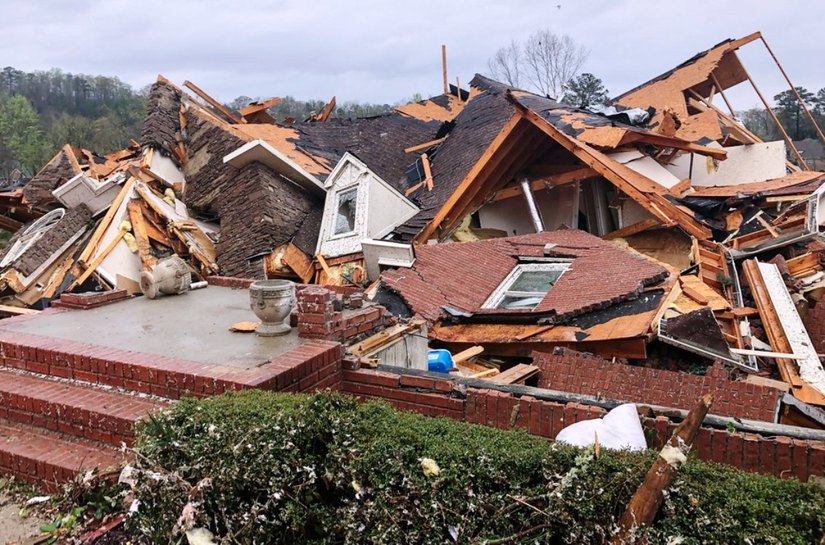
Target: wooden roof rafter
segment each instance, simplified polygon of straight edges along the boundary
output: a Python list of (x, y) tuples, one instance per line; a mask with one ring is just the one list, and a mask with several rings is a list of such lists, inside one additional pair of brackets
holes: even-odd
[(537, 127), (565, 148), (586, 165), (590, 167), (638, 203), (666, 226), (677, 225), (691, 235), (701, 239), (709, 239), (712, 235), (711, 231), (697, 221), (688, 213), (665, 198), (666, 189), (653, 181), (624, 165), (612, 160), (601, 152), (590, 146), (564, 133), (535, 112), (521, 105), (515, 97), (508, 93), (506, 98), (516, 107), (518, 114)]

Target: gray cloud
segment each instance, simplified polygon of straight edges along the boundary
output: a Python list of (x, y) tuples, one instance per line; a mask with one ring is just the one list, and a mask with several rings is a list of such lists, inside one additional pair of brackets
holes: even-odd
[[(788, 0), (780, 5), (765, 0), (733, 1), (551, 0), (472, 1), (422, 0), (416, 3), (355, 0), (345, 3), (328, 0), (166, 1), (87, 0), (83, 2), (6, 0), (0, 7), (0, 62), (25, 70), (59, 68), (71, 72), (115, 75), (138, 88), (151, 82), (159, 72), (178, 82), (191, 79), (220, 99), (229, 100), (239, 95), (260, 96), (290, 95), (307, 98), (392, 102), (417, 92), (427, 95), (440, 92), (440, 43), (448, 44), (451, 81), (458, 75), (463, 83), (486, 68), (486, 59), (500, 46), (542, 27), (570, 35), (592, 51), (585, 69), (601, 77), (614, 94), (639, 84), (724, 39), (761, 30), (797, 84), (815, 90), (825, 86), (818, 67), (825, 48), (818, 38), (825, 3)], [(772, 96), (787, 87), (760, 44), (751, 44), (742, 50), (742, 59), (767, 96)], [(756, 105), (756, 97), (746, 89), (733, 89), (730, 95), (739, 109)]]

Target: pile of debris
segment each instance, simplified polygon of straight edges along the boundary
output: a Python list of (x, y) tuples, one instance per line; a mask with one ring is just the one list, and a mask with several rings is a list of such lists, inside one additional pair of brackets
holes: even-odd
[(124, 289), (131, 294), (140, 293), (141, 272), (153, 270), (161, 259), (174, 255), (188, 260), (194, 273), (202, 278), (217, 272), (215, 241), (217, 227), (192, 218), (183, 202), (175, 196), (183, 190), (182, 175), (172, 161), (150, 147), (145, 149), (133, 142), (132, 147), (101, 157), (89, 151), (65, 146), (22, 191), (22, 199), (37, 199), (38, 207), (60, 204), (17, 231), (0, 257), (0, 289), (5, 296), (3, 310), (13, 315), (19, 306), (43, 307), (63, 293)]
[[(477, 75), (466, 89), (444, 83), (444, 94), (367, 119), (333, 119), (335, 99), (308, 120), (276, 120), (267, 112), (279, 98), (255, 102), (235, 113), (188, 81), (190, 93), (160, 76), (152, 88), (140, 143), (104, 157), (67, 146), (24, 188), (0, 194), (0, 227), (13, 228), (23, 219), (40, 218), (19, 229), (0, 259), (0, 285), (5, 306), (43, 306), (64, 292), (118, 288), (138, 293), (140, 276), (170, 254), (185, 258), (197, 280), (213, 274), (249, 278), (279, 278), (362, 290), (401, 319), (416, 316), (425, 323), (432, 346), (457, 354), (466, 374), (513, 382), (538, 380), (542, 357), (561, 348), (591, 354), (615, 364), (702, 374), (722, 363), (730, 381), (744, 381), (787, 393), (774, 415), (777, 422), (825, 428), (825, 375), (818, 350), (825, 350), (825, 308), (824, 173), (812, 171), (783, 129), (784, 141), (763, 142), (738, 121), (725, 91), (751, 79), (736, 50), (763, 38), (757, 33), (735, 40), (727, 40), (614, 100), (613, 106), (598, 112), (579, 109)], [(357, 354), (380, 353), (380, 338), (355, 348)], [(718, 95), (729, 111), (713, 102)]]

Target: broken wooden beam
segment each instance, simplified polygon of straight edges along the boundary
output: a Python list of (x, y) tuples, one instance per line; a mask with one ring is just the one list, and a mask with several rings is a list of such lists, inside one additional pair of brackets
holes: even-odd
[(404, 149), (404, 153), (411, 153), (427, 149), (440, 143), (446, 140), (447, 136), (440, 138), (421, 143)]
[(187, 80), (182, 84), (191, 90), (210, 105), (221, 113), (233, 123), (236, 124), (242, 124), (246, 122), (236, 116), (232, 112), (193, 83)]
[(137, 199), (132, 199), (127, 204), (127, 209), (130, 222), (132, 226), (132, 231), (138, 247), (138, 255), (140, 259), (142, 268), (146, 272), (159, 262), (152, 253), (151, 245), (147, 231), (146, 222), (144, 219), (141, 201)]
[(647, 473), (644, 481), (633, 496), (619, 522), (619, 529), (610, 541), (611, 545), (627, 545), (636, 542), (636, 533), (638, 529), (653, 522), (664, 500), (664, 494), (672, 482), (678, 470), (687, 460), (687, 456), (713, 401), (713, 394), (705, 394), (676, 429)]
[(484, 352), (484, 346), (476, 345), (462, 351), (453, 355), (452, 357), (454, 364), (461, 363), (471, 358), (479, 355)]

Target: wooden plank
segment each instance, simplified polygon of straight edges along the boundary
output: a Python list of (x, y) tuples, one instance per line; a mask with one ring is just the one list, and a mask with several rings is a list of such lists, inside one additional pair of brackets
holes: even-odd
[(662, 225), (658, 219), (653, 218), (649, 218), (636, 223), (614, 231), (607, 234), (602, 237), (605, 240), (613, 240), (619, 238), (624, 238)]
[(460, 352), (452, 356), (454, 364), (457, 364), (465, 361), (471, 358), (479, 355), (484, 352), (483, 346), (477, 345)]
[(127, 204), (127, 209), (134, 236), (138, 247), (138, 255), (140, 259), (143, 271), (149, 270), (158, 263), (157, 258), (153, 255), (150, 241), (147, 232), (146, 223), (144, 219), (140, 200), (136, 199), (132, 199)]
[(23, 307), (9, 306), (11, 305), (0, 304), (0, 313), (3, 313), (15, 315), (35, 315), (40, 313), (42, 311)]
[(332, 277), (332, 272), (330, 268), (322, 254), (316, 252), (315, 258), (318, 263), (322, 268), (327, 277)]
[(445, 141), (447, 137), (444, 137), (432, 140), (416, 145), (404, 149), (404, 153), (411, 153), (427, 149), (441, 143)]
[[(786, 336), (780, 319), (765, 285), (755, 259), (743, 261), (742, 268), (761, 317), (763, 327), (773, 350), (782, 353), (793, 353), (792, 347)], [(775, 360), (783, 380), (791, 384), (793, 396), (805, 402), (819, 405), (825, 405), (825, 396), (803, 381), (799, 375), (793, 360), (782, 358), (776, 358)]]
[(42, 297), (50, 299), (53, 297), (59, 287), (63, 282), (67, 273), (75, 262), (72, 256), (75, 251), (71, 251), (68, 256), (64, 261), (63, 265), (56, 270), (52, 275), (46, 287), (43, 291)]
[(242, 124), (246, 122), (242, 119), (237, 117), (230, 111), (220, 103), (194, 84), (187, 80), (183, 84), (221, 113), (229, 119), (233, 124)]
[[(538, 191), (550, 187), (555, 187), (565, 185), (598, 176), (598, 173), (589, 167), (583, 167), (570, 171), (550, 176), (531, 177), (530, 187), (532, 191)], [(523, 193), (520, 184), (513, 186), (508, 186), (498, 190), (492, 200), (493, 202), (515, 197), (519, 196)]]
[(638, 529), (653, 522), (665, 499), (665, 493), (672, 483), (677, 471), (686, 461), (689, 452), (713, 401), (713, 394), (706, 394), (678, 426), (649, 469), (644, 481), (631, 498), (619, 522), (618, 530), (609, 541), (610, 545), (626, 545), (637, 542), (636, 533)]
[(760, 213), (755, 216), (756, 220), (770, 233), (773, 238), (779, 238), (779, 233), (762, 217), (764, 213)]
[(314, 274), (314, 267), (311, 258), (291, 242), (286, 247), (282, 258), (285, 264), (293, 270), (304, 283), (310, 283), (311, 279)]
[(525, 364), (518, 364), (513, 367), (489, 379), (491, 381), (506, 384), (511, 384), (524, 383), (526, 380), (539, 373), (540, 370), (537, 366)]
[(119, 229), (116, 236), (110, 242), (86, 267), (86, 269), (70, 286), (67, 290), (67, 292), (86, 281), (100, 264), (123, 238), (126, 232), (121, 229)]
[(692, 187), (692, 183), (690, 179), (683, 179), (668, 190), (671, 194), (677, 197), (681, 198), (686, 191)]
[(441, 207), (431, 222), (416, 236), (415, 241), (421, 243), (429, 239), (450, 211), (462, 198), (480, 172), (486, 168), (497, 149), (504, 143), (521, 119), (520, 115), (514, 114), (505, 124), (479, 159), (474, 165)]
[(800, 194), (796, 195), (773, 196), (765, 198), (765, 202), (769, 203), (773, 203), (794, 202), (803, 200), (809, 198), (811, 194)]
[(499, 370), (494, 368), (490, 368), (483, 371), (478, 372), (471, 375), (470, 376), (477, 379), (491, 377), (499, 374)]
[(398, 324), (379, 332), (372, 336), (350, 347), (350, 352), (356, 356), (364, 356), (377, 349), (402, 336), (407, 333), (415, 331), (422, 327), (424, 321), (412, 320), (405, 324)]
[(722, 148), (715, 148), (701, 145), (686, 141), (673, 137), (649, 133), (645, 133), (637, 140), (648, 144), (663, 146), (688, 151), (721, 160), (727, 159), (727, 152)]
[(442, 65), (443, 87), (443, 94), (448, 96), (449, 92), (448, 76), (447, 69), (447, 60), (446, 45), (442, 45)]
[(700, 293), (689, 286), (682, 284), (682, 292), (688, 297), (697, 303), (701, 305), (708, 305), (709, 299), (705, 297)]
[(657, 190), (666, 191), (664, 187), (627, 167), (612, 160), (599, 151), (567, 135), (536, 113), (524, 107), (516, 100), (507, 95), (522, 116), (573, 154), (584, 163), (592, 168), (653, 215), (659, 218), (667, 226), (677, 224), (691, 235), (701, 239), (710, 239), (713, 233), (694, 219), (658, 194)]
[(742, 307), (738, 308), (733, 308), (730, 312), (734, 317), (739, 318), (754, 316), (757, 316), (759, 313), (757, 309), (750, 307)]
[(135, 177), (130, 177), (124, 184), (121, 190), (116, 197), (101, 221), (84, 249), (78, 259), (79, 262), (86, 262), (96, 249), (99, 243), (101, 238), (109, 226), (115, 214), (125, 198), (131, 191), (135, 183)]
[(325, 107), (319, 115), (313, 119), (313, 121), (320, 122), (325, 122), (330, 116), (334, 110), (336, 106), (336, 97), (333, 96), (331, 100)]
[(433, 189), (433, 180), (431, 168), (428, 156), (425, 152), (421, 156), (421, 158), (425, 175), (424, 183), (425, 183), (429, 192)]

